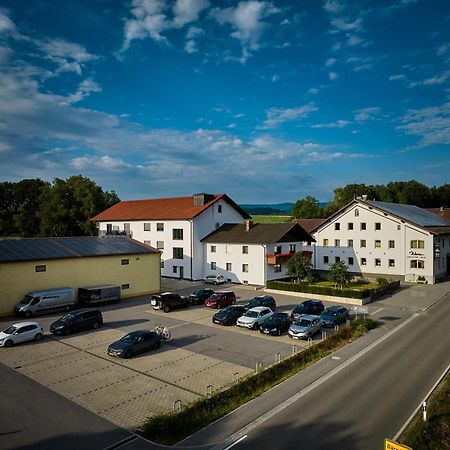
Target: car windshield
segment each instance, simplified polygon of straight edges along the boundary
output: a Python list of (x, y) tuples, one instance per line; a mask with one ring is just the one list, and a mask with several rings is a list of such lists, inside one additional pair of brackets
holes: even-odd
[(25, 305), (30, 303), (34, 298), (33, 296), (27, 295), (26, 295), (23, 300), (21, 300), (20, 304), (25, 304)]
[(329, 310), (325, 312), (326, 315), (335, 316), (339, 315), (338, 314), (338, 312), (334, 310)]
[(137, 340), (137, 336), (132, 334), (127, 334), (129, 335), (126, 335), (119, 340), (122, 342), (129, 343), (133, 343)]
[(195, 291), (191, 294), (195, 296), (203, 294), (202, 293), (202, 291)]
[(298, 313), (304, 311), (306, 308), (306, 306), (302, 304), (295, 307), (294, 312)]
[(221, 297), (221, 295), (219, 294), (214, 294), (209, 298), (214, 300), (216, 299), (220, 299)]
[(73, 315), (73, 314), (68, 313), (70, 314), (66, 314), (59, 319), (59, 321), (63, 322), (67, 322), (72, 320), (74, 316)]
[(247, 317), (254, 318), (258, 317), (258, 312), (256, 311), (249, 311), (244, 314)]
[(14, 326), (11, 326), (9, 327), (5, 330), (4, 331), (5, 334), (14, 334), (18, 329), (18, 328)]
[(301, 319), (297, 321), (296, 320), (295, 325), (296, 325), (304, 327), (310, 327), (311, 325), (311, 321), (305, 319)]
[(266, 319), (266, 323), (275, 324), (276, 324), (280, 323), (282, 319), (279, 317), (268, 317), (270, 318)]

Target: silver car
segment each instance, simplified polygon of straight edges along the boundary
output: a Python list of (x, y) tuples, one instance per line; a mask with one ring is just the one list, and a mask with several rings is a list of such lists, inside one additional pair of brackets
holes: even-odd
[(292, 324), (288, 331), (289, 337), (296, 339), (308, 339), (318, 332), (322, 329), (323, 323), (319, 316), (311, 315), (303, 315)]
[(226, 283), (226, 282), (225, 278), (221, 275), (207, 275), (204, 279), (204, 283), (210, 284), (214, 284), (216, 285)]

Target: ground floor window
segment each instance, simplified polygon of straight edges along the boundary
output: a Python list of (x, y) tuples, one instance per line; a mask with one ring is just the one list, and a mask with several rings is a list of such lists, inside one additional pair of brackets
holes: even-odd
[(410, 268), (415, 268), (424, 269), (424, 261), (422, 260), (411, 260), (410, 263)]
[(323, 255), (323, 263), (325, 264), (329, 264), (329, 256), (325, 255), (324, 257)]
[(375, 266), (379, 267), (380, 265), (381, 267), (381, 259), (377, 258), (375, 258)]
[(354, 258), (352, 257), (348, 257), (348, 264), (349, 266), (354, 264)]
[(216, 262), (211, 262), (210, 265), (211, 270), (216, 270)]
[(129, 285), (128, 283), (126, 284), (122, 284), (121, 287), (122, 290), (129, 289)]
[(248, 271), (248, 264), (243, 264), (242, 267), (242, 272), (247, 273)]
[(173, 273), (178, 273), (178, 266), (173, 266)]
[(335, 258), (335, 262), (340, 262), (340, 260), (341, 260), (339, 256), (336, 256)]
[(226, 263), (226, 270), (228, 271), (232, 271), (232, 263)]
[(390, 266), (388, 267), (395, 267), (395, 260), (393, 259), (389, 259), (388, 265)]
[(366, 266), (367, 263), (366, 258), (361, 258), (361, 266)]

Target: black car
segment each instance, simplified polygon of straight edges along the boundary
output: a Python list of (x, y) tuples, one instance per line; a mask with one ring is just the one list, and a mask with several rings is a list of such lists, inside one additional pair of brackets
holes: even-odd
[(69, 334), (73, 332), (89, 329), (96, 329), (103, 325), (103, 318), (100, 310), (96, 309), (85, 309), (71, 312), (66, 314), (56, 321), (50, 326), (50, 332), (54, 334)]
[(268, 295), (264, 295), (260, 296), (257, 296), (253, 298), (250, 302), (245, 305), (244, 305), (247, 310), (252, 308), (261, 306), (265, 307), (269, 307), (272, 311), (274, 311), (276, 307), (276, 303), (274, 298), (272, 296)]
[(324, 310), (324, 306), (321, 301), (311, 300), (306, 300), (300, 304), (295, 307), (291, 314), (291, 320), (294, 321), (302, 315), (320, 315)]
[(237, 305), (233, 305), (225, 308), (216, 313), (212, 318), (212, 322), (215, 323), (228, 326), (236, 324), (237, 319), (243, 315), (246, 311), (246, 307)]
[(341, 323), (345, 323), (348, 318), (349, 320), (349, 310), (342, 306), (331, 306), (326, 309), (320, 314), (320, 318), (323, 320), (324, 326), (329, 327), (337, 325)]
[(269, 317), (264, 321), (260, 325), (260, 332), (265, 334), (276, 335), (280, 336), (283, 332), (288, 330), (291, 325), (291, 321), (289, 315), (285, 313), (275, 313)]
[(206, 299), (210, 297), (214, 292), (213, 290), (209, 289), (200, 289), (202, 290), (197, 290), (190, 294), (188, 300), (190, 304), (198, 305), (202, 304), (203, 305), (205, 303)]
[(114, 342), (109, 346), (107, 351), (108, 355), (126, 358), (130, 358), (134, 355), (145, 352), (149, 350), (159, 348), (161, 344), (161, 338), (156, 332), (147, 330), (141, 330), (132, 332), (126, 335), (119, 340)]
[(154, 310), (158, 310), (158, 309), (162, 310), (167, 313), (173, 309), (180, 308), (188, 306), (188, 297), (182, 296), (176, 293), (167, 292), (159, 295), (153, 295), (151, 300), (151, 304)]

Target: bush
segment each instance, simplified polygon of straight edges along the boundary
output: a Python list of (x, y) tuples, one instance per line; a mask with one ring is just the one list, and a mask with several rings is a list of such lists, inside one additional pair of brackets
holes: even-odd
[(362, 333), (366, 333), (371, 330), (377, 327), (378, 326), (378, 322), (370, 318), (355, 318), (351, 324), (351, 326), (353, 329), (358, 331)]
[(382, 277), (378, 277), (377, 279), (376, 277), (376, 281), (380, 286), (384, 286), (390, 283), (388, 281), (386, 278)]

